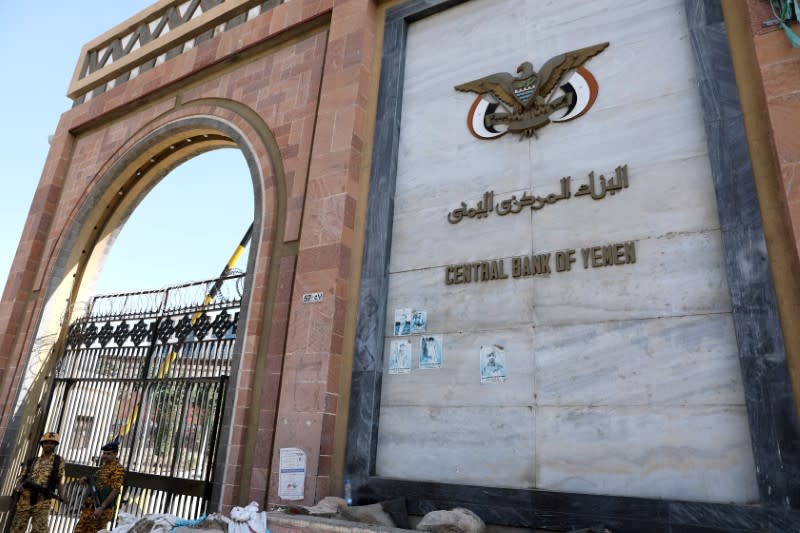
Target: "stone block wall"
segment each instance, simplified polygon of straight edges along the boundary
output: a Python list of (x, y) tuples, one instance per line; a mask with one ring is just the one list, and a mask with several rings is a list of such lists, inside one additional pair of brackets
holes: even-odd
[[(27, 441), (20, 414), (33, 412), (35, 402), (20, 385), (32, 341), (38, 334), (46, 306), (63, 315), (77, 296), (92, 255), (121, 218), (119, 213), (133, 209), (137, 200), (118, 193), (124, 183), (141, 198), (169, 169), (204, 148), (177, 154), (150, 174), (138, 178), (137, 170), (149, 157), (191, 133), (224, 134), (243, 152), (253, 178), (256, 220), (248, 271), (247, 316), (238, 345), (239, 354), (220, 448), (217, 499), (225, 506), (245, 501), (277, 501), (277, 448), (298, 446), (307, 452), (306, 504), (331, 493), (331, 476), (337, 475), (333, 435), (343, 434), (345, 419), (338, 418), (343, 363), (348, 343), (345, 327), (357, 304), (352, 263), (361, 259), (352, 249), (357, 237), (357, 214), (363, 193), (361, 179), (367, 135), (366, 116), (372, 63), (375, 7), (370, 0), (292, 0), (252, 18), (80, 103), (62, 115), (0, 306), (0, 432), (8, 450)], [(302, 293), (323, 291), (324, 300), (314, 305), (302, 305)], [(55, 294), (71, 299), (56, 302)]]

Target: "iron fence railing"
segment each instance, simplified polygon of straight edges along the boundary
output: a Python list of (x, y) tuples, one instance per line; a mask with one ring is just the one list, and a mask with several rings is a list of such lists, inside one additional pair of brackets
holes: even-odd
[(67, 472), (66, 501), (56, 505), (51, 517), (50, 532), (72, 532), (84, 498), (84, 488), (78, 480), (98, 467), (101, 444), (115, 437), (120, 440), (119, 459), (126, 468), (125, 486), (117, 508), (139, 516), (149, 513), (171, 513), (186, 518), (196, 518), (208, 510), (220, 422), (234, 351), (244, 276), (241, 272), (218, 280), (190, 283), (158, 290), (99, 296), (89, 302), (83, 315), (71, 323), (53, 374), (44, 428), (62, 434), (58, 452), (64, 458)]

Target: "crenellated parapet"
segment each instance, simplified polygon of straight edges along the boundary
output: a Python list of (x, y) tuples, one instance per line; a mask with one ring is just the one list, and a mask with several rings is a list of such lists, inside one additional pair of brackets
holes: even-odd
[(256, 17), (287, 0), (162, 0), (137, 14), (85, 45), (82, 50), (67, 93), (76, 105), (84, 102), (151, 69), (156, 66), (191, 49), (200, 43)]

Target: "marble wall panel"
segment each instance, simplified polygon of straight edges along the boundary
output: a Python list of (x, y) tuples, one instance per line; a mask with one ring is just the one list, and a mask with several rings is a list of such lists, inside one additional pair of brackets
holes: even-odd
[(705, 405), (742, 405), (743, 389), (731, 314), (720, 314), (604, 323), (550, 328), (536, 328), (533, 337), (533, 352), (535, 356), (535, 387), (538, 406)]
[[(440, 266), (449, 264), (483, 260), (487, 258), (530, 253), (533, 240), (532, 212), (528, 210), (513, 216), (498, 217), (495, 213), (484, 219), (464, 219), (455, 225), (447, 221), (448, 213), (460, 206), (462, 200), (474, 207), (479, 198), (452, 198), (452, 202), (395, 214), (392, 232), (392, 246), (389, 271), (395, 272)], [(514, 191), (518, 198), (528, 189)]]
[[(631, 166), (644, 166), (659, 163), (663, 164), (708, 153), (702, 123), (700, 100), (695, 91), (685, 91), (667, 95), (654, 100), (629, 103), (604, 109), (592, 109), (584, 116), (566, 124), (552, 124), (543, 128), (531, 151), (534, 177), (587, 172), (592, 169), (611, 168), (626, 162)], [(499, 140), (510, 141), (505, 136)]]
[[(408, 54), (415, 61), (406, 63), (405, 73), (404, 98), (421, 99), (437, 94), (442, 87), (450, 91), (454, 85), (501, 70), (487, 70), (487, 65), (508, 65), (505, 71), (512, 72), (521, 61), (530, 60), (537, 70), (548, 58), (561, 53), (601, 42), (609, 42), (611, 47), (591, 60), (589, 69), (601, 73), (602, 94), (615, 95), (606, 101), (606, 105), (619, 105), (630, 100), (645, 100), (690, 88), (695, 82), (695, 71), (682, 4), (675, 1), (654, 2), (619, 1), (612, 10), (602, 1), (579, 7), (575, 2), (565, 10), (527, 0), (508, 1), (472, 1), (414, 23), (409, 29)], [(630, 78), (638, 79), (647, 74), (648, 84), (630, 83)], [(574, 8), (582, 13), (565, 14)], [(669, 65), (658, 69), (659, 64)]]
[[(439, 332), (502, 329), (519, 325), (550, 326), (675, 316), (724, 313), (731, 312), (722, 257), (719, 230), (699, 233), (672, 234), (657, 238), (636, 241), (636, 263), (598, 268), (583, 268), (581, 248), (610, 243), (607, 241), (591, 242), (578, 235), (575, 246), (575, 262), (570, 271), (556, 272), (554, 266), (555, 258), (550, 258), (552, 273), (516, 279), (511, 276), (509, 255), (504, 261), (507, 279), (445, 286), (445, 267), (428, 268), (390, 274), (386, 329), (386, 335), (392, 335), (394, 309), (409, 308), (427, 310), (430, 327)], [(535, 253), (555, 253), (557, 249), (537, 246), (533, 247)]]
[[(622, 160), (637, 164), (671, 157), (686, 158), (686, 151), (704, 147), (704, 142), (697, 143), (702, 127), (694, 68), (684, 23), (676, 33), (673, 23), (684, 16), (678, 3), (654, 9), (656, 15), (666, 11), (676, 20), (659, 26), (672, 30), (652, 35), (648, 16), (645, 30), (632, 27), (621, 33), (616, 26), (594, 28), (594, 33), (607, 32), (594, 40), (608, 39), (615, 45), (590, 61), (601, 82), (600, 96), (589, 114), (566, 124), (555, 124), (541, 130), (538, 139), (520, 142), (517, 138), (506, 137), (490, 142), (474, 140), (465, 127), (467, 109), (476, 95), (454, 92), (453, 85), (492, 73), (486, 65), (507, 65), (511, 72), (521, 60), (519, 46), (505, 46), (506, 58), (494, 51), (486, 57), (485, 44), (498, 41), (496, 28), (504, 26), (484, 23), (485, 17), (514, 11), (487, 2), (469, 2), (455, 8), (477, 20), (450, 26), (455, 33), (442, 41), (442, 30), (436, 21), (458, 20), (446, 12), (413, 24), (409, 32), (408, 57), (415, 60), (406, 62), (396, 210), (414, 209), (427, 199), (432, 203), (453, 192), (480, 193), (481, 189), (494, 188), (499, 193), (535, 184), (537, 176), (549, 179), (565, 174), (586, 172), (593, 166), (614, 166)], [(547, 52), (528, 46), (523, 50), (534, 50), (544, 58), (577, 47), (574, 31), (565, 33), (558, 42), (547, 38)], [(692, 145), (681, 150), (681, 139)], [(669, 64), (669, 68), (653, 68), (659, 63)], [(630, 32), (629, 42), (618, 40)], [(570, 168), (568, 161), (584, 163)], [(520, 23), (507, 27), (513, 33)], [(536, 33), (536, 26), (525, 29), (530, 33)], [(648, 84), (635, 82), (647, 78)], [(590, 21), (593, 9), (585, 17)], [(631, 148), (627, 153), (619, 147)], [(634, 116), (633, 122), (623, 120)], [(503, 36), (499, 41), (508, 44)]]
[[(600, 268), (583, 268), (580, 248), (576, 248), (576, 261), (571, 271), (555, 273), (548, 277), (517, 279), (521, 286), (515, 292), (522, 292), (525, 283), (530, 284), (534, 304), (532, 322), (537, 326), (548, 326), (603, 322), (608, 321), (729, 312), (731, 308), (721, 250), (722, 246), (719, 231), (678, 234), (636, 241), (636, 263)], [(539, 253), (545, 249), (535, 245), (534, 250)], [(583, 246), (593, 246), (587, 241)]]
[[(683, 159), (677, 159), (668, 163), (648, 165), (628, 165), (629, 187), (613, 195), (608, 194), (603, 198), (594, 201), (590, 196), (573, 197), (534, 212), (532, 221), (536, 245), (547, 249), (580, 245), (592, 240), (615, 242), (720, 229), (708, 159), (705, 155)], [(588, 180), (587, 175), (571, 175), (571, 188), (574, 194)], [(549, 185), (535, 188), (533, 194), (544, 195), (558, 190), (559, 183), (554, 179)], [(596, 176), (601, 172), (608, 178), (612, 167), (594, 168)]]
[(572, 492), (676, 499), (694, 501), (718, 501), (746, 503), (758, 500), (750, 443), (746, 410), (742, 407), (709, 405), (676, 407), (632, 406), (628, 407), (539, 407), (536, 413), (536, 470), (537, 486), (544, 489)]
[[(498, 0), (472, 0), (410, 24), (405, 60), (385, 329), (385, 352), (392, 338), (394, 308), (426, 309), (429, 332), (444, 335), (444, 361), (441, 370), (415, 369), (408, 375), (383, 375), (376, 474), (387, 477), (503, 487), (530, 487), (580, 493), (746, 503), (758, 498), (748, 424), (698, 81), (682, 0), (609, 2)], [(508, 136), (491, 141), (476, 140), (468, 131), (465, 118), (475, 95), (454, 91), (454, 85), (497, 72), (511, 72), (525, 59), (538, 68), (551, 56), (605, 40), (612, 45), (586, 64), (599, 80), (600, 92), (593, 108), (579, 120), (546, 126), (531, 140)], [(446, 286), (444, 265), (491, 259), (503, 260), (509, 277), (511, 256), (550, 253), (574, 248), (576, 261), (568, 271), (551, 273), (532, 277)], [(533, 212), (448, 223), (445, 216), (463, 201), (472, 208), (491, 189), (496, 201), (525, 191), (542, 196), (559, 192), (560, 178), (570, 175), (572, 197)], [(602, 268), (584, 268), (580, 249), (635, 240), (636, 263)], [(628, 164), (629, 187), (599, 200), (573, 196), (591, 171), (608, 175), (619, 165)], [(504, 384), (479, 384), (478, 346), (490, 343), (505, 345), (509, 378)], [(417, 363), (419, 336), (411, 336)], [(424, 454), (445, 447), (449, 453)]]
[[(482, 199), (483, 193), (473, 197), (453, 195), (433, 206), (397, 212), (393, 229), (390, 271), (395, 272), (487, 258), (518, 255), (530, 252), (535, 233), (537, 247), (544, 251), (590, 244), (594, 242), (612, 242), (718, 229), (719, 221), (707, 157), (703, 155), (656, 165), (629, 166), (629, 187), (614, 195), (609, 194), (599, 200), (592, 200), (589, 196), (573, 197), (534, 211), (527, 209), (516, 215), (498, 216), (495, 211), (482, 219), (464, 219), (455, 225), (447, 222), (447, 215), (464, 201), (472, 208)], [(495, 204), (514, 195), (520, 198), (523, 193), (545, 196), (560, 191), (560, 175), (555, 174), (543, 185), (502, 194), (494, 190)], [(588, 180), (586, 174), (571, 175), (571, 190), (573, 194)], [(602, 172), (610, 178), (613, 167), (595, 167), (597, 177)]]
[[(413, 367), (410, 374), (384, 375), (381, 400), (382, 408), (390, 406), (440, 406), (445, 407), (482, 406), (513, 407), (532, 406), (534, 402), (534, 333), (531, 326), (484, 331), (449, 333), (443, 335), (443, 363), (440, 369), (417, 369), (419, 349), (419, 335), (410, 336), (413, 348)], [(505, 365), (508, 373), (505, 383), (480, 383), (479, 346), (495, 344), (505, 347)]]
[(530, 324), (534, 301), (533, 291), (525, 290), (515, 293), (503, 290), (510, 280), (499, 280), (467, 284), (445, 286), (445, 268), (431, 268), (398, 273), (390, 275), (387, 302), (387, 318), (384, 331), (386, 335), (393, 335), (394, 309), (407, 308), (427, 311), (429, 330), (441, 333), (506, 329)]
[[(420, 20), (409, 26), (406, 57), (414, 60), (406, 62), (404, 77), (404, 94), (412, 95), (427, 91), (438, 91), (443, 86), (451, 90), (453, 85), (461, 82), (452, 82), (454, 74), (461, 74), (463, 69), (475, 68), (497, 61), (511, 61), (510, 69), (515, 69), (521, 60), (520, 44), (526, 43), (528, 31), (524, 25), (519, 23), (520, 0), (495, 2), (475, 1), (463, 3), (449, 10)], [(487, 24), (487, 15), (491, 17), (491, 24)]]
[(533, 485), (534, 461), (534, 436), (533, 409), (525, 407), (498, 409), (491, 407), (398, 407), (382, 408), (377, 455), (377, 475), (392, 478), (524, 488)]
[(399, 214), (437, 205), (463, 201), (482, 195), (487, 189), (500, 193), (531, 188), (530, 146), (527, 142), (509, 139), (480, 143), (471, 136), (466, 126), (466, 116), (473, 99), (463, 94), (449, 97), (460, 99), (460, 105), (453, 106), (451, 102), (441, 110), (419, 110), (425, 117), (417, 125), (413, 119), (405, 120), (401, 126), (397, 180), (395, 196), (395, 212)]
[(565, 175), (584, 176), (590, 171), (606, 172), (624, 163), (633, 169), (663, 164), (665, 174), (670, 166), (707, 153), (701, 119), (699, 99), (695, 92), (686, 91), (665, 96), (656, 100), (603, 109), (593, 109), (582, 118), (566, 124), (552, 124), (540, 130), (538, 139), (531, 141), (506, 136), (490, 141), (474, 139), (465, 127), (465, 117), (472, 100), (467, 94), (448, 95), (449, 104), (441, 110), (424, 108), (413, 112), (417, 117), (402, 120), (395, 207), (398, 213), (454, 200), (458, 197), (477, 197), (486, 190), (493, 190), (498, 194), (525, 188), (547, 185)]
[[(516, 0), (514, 7), (523, 13), (522, 18), (533, 41), (551, 41), (556, 38), (566, 42), (571, 42), (578, 37), (588, 39), (595, 35), (609, 35), (606, 40), (626, 45), (644, 41), (664, 41), (670, 38), (684, 39), (688, 34), (685, 11), (681, 0), (661, 0), (657, 2), (649, 2), (645, 0), (623, 0), (612, 2), (593, 2), (589, 4), (578, 2), (532, 2), (525, 0)], [(493, 9), (492, 2), (483, 0), (485, 8)], [(551, 46), (558, 46), (557, 42)], [(675, 68), (684, 68), (682, 65)]]

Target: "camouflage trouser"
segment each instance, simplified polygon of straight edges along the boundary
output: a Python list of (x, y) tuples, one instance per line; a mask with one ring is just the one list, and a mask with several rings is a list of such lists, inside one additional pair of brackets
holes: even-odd
[(113, 508), (105, 509), (99, 519), (94, 517), (94, 508), (91, 506), (85, 506), (82, 510), (80, 514), (79, 520), (72, 533), (96, 533), (99, 529), (104, 529), (113, 518), (114, 510)]
[(32, 505), (30, 502), (30, 493), (26, 489), (21, 495), (15, 508), (14, 518), (9, 533), (25, 533), (29, 520), (31, 520), (31, 533), (48, 533), (48, 522), (51, 505), (51, 500), (43, 499)]

